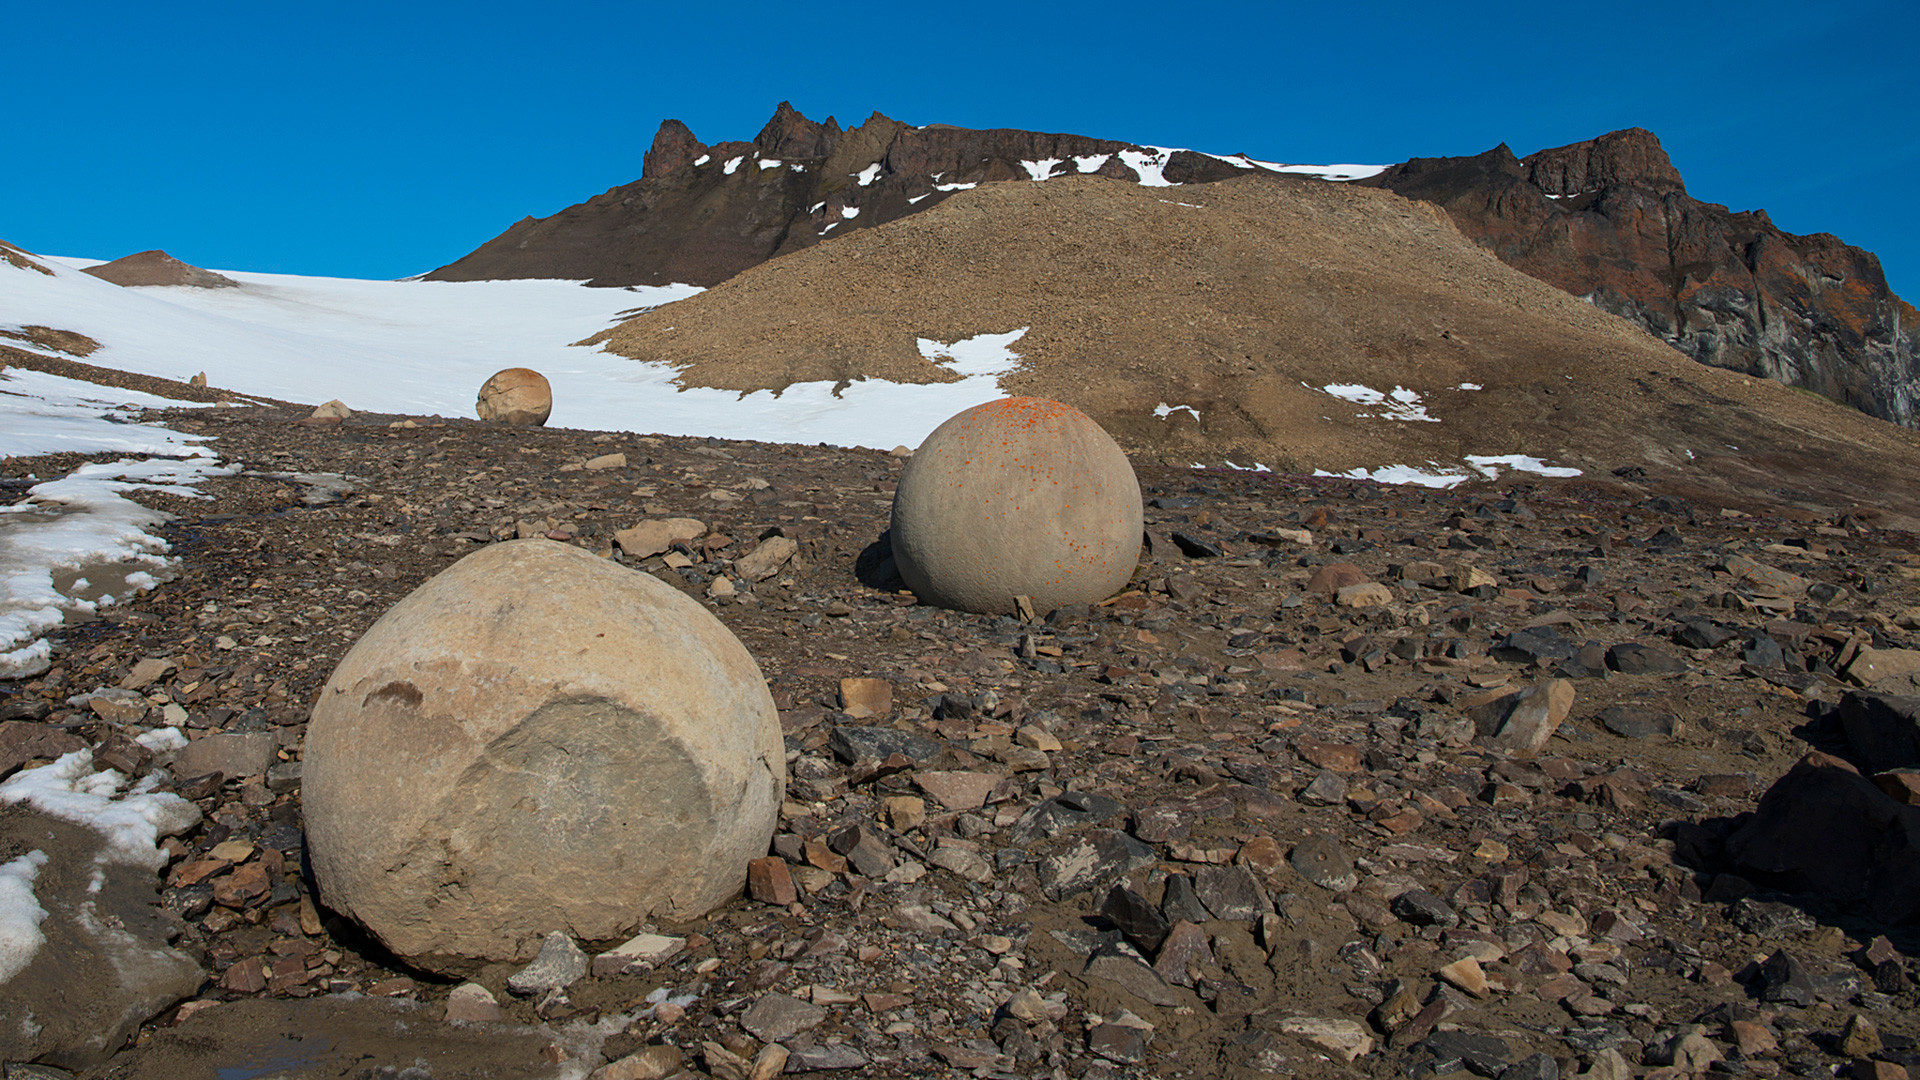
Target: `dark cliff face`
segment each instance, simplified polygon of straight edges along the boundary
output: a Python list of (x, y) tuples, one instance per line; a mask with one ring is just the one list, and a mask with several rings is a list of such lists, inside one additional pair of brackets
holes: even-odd
[(1048, 175), (1096, 174), (1133, 181), (1142, 175), (1121, 154), (1136, 155), (1172, 183), (1204, 182), (1245, 174), (1249, 170), (1206, 155), (1182, 151), (1169, 154), (1123, 142), (1016, 130), (974, 130), (936, 125), (917, 129), (877, 114), (845, 131), (832, 118), (816, 124), (784, 102), (753, 141), (704, 145), (677, 119), (663, 123), (645, 157), (642, 178), (543, 219), (526, 218), (470, 254), (427, 275), (429, 281), (538, 277), (579, 279), (603, 286), (684, 282), (711, 286), (761, 262), (845, 232), (884, 223), (933, 206), (955, 192), (984, 182), (1034, 179), (1033, 170), (1044, 166)]
[(1504, 146), (1470, 158), (1414, 159), (1363, 182), (1444, 206), (1464, 234), (1516, 268), (1631, 320), (1703, 363), (1787, 382), (1909, 427), (1920, 417), (1920, 363), (1915, 354), (1920, 313), (1890, 292), (1876, 256), (1824, 234), (1794, 236), (1775, 228), (1763, 211), (1737, 212), (1692, 197), (1653, 134), (1634, 128), (1518, 159)]

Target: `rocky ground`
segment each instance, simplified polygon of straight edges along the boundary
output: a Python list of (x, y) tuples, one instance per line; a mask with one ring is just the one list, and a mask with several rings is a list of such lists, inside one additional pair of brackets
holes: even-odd
[[(172, 427), (208, 434), (242, 474), (206, 484), (211, 502), (152, 495), (170, 512), (179, 577), (58, 637), (54, 669), (0, 690), (10, 764), (75, 740), (195, 801), (204, 823), (170, 842), (160, 897), (177, 947), (206, 967), (206, 984), (91, 1075), (548, 1075), (659, 1076), (899, 1075), (1208, 1077), (1473, 1074), (1514, 1080), (1683, 1074), (1904, 1077), (1920, 1037), (1915, 935), (1871, 922), (1836, 881), (1786, 895), (1724, 853), (1766, 790), (1812, 748), (1854, 755), (1835, 716), (1851, 671), (1914, 646), (1920, 570), (1913, 538), (1852, 517), (1730, 512), (1607, 477), (1443, 491), (1141, 465), (1151, 549), (1130, 590), (1099, 607), (990, 618), (919, 607), (890, 580), (883, 535), (903, 459), (886, 453), (356, 416), (339, 425), (299, 424), (304, 409), (232, 408), (171, 415)], [(406, 971), (313, 901), (301, 867), (300, 752), (307, 705), (356, 636), (423, 579), (484, 544), (527, 534), (573, 542), (658, 576), (710, 605), (760, 662), (781, 711), (792, 778), (773, 849), (742, 898), (694, 925), (656, 925), (633, 956), (601, 957), (563, 988), (489, 967), (467, 987)], [(643, 559), (616, 549), (616, 532), (668, 517), (698, 520), (698, 536)], [(157, 758), (131, 736), (177, 722), (193, 742)], [(8, 460), (5, 480), (73, 462)]]

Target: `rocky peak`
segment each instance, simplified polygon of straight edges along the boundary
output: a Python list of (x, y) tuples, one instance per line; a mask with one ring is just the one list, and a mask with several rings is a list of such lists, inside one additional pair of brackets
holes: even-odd
[(1543, 150), (1524, 158), (1527, 179), (1547, 195), (1557, 197), (1577, 196), (1615, 185), (1631, 185), (1662, 193), (1685, 191), (1684, 183), (1655, 135), (1646, 129), (1632, 128), (1561, 147)]
[(685, 169), (707, 149), (684, 123), (676, 119), (668, 119), (662, 123), (650, 148), (643, 159), (642, 179), (655, 179), (670, 176)]
[(812, 122), (788, 103), (782, 100), (772, 117), (753, 141), (763, 157), (778, 159), (814, 159), (828, 156), (841, 137), (842, 131), (834, 118), (830, 117), (822, 123)]

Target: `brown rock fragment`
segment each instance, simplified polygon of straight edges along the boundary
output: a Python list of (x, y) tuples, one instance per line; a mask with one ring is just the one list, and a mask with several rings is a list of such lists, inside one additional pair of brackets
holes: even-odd
[(754, 899), (765, 903), (784, 906), (797, 902), (798, 893), (785, 860), (776, 855), (752, 859), (748, 864), (748, 877), (749, 893)]

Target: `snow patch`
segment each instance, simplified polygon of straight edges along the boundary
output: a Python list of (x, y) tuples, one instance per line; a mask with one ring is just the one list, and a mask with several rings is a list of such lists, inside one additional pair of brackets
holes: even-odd
[(1044, 181), (1050, 178), (1054, 168), (1063, 163), (1063, 159), (1052, 158), (1035, 161), (1024, 161), (1020, 163), (1033, 181)]
[(729, 175), (733, 175), (745, 159), (746, 160), (744, 156), (736, 156), (726, 162), (723, 168), (724, 174)]
[(858, 207), (847, 206), (841, 209), (840, 214), (843, 219), (852, 219), (858, 217), (861, 211)]
[(882, 174), (882, 165), (876, 162), (868, 166), (856, 174), (850, 174), (861, 187), (869, 186), (877, 180)]
[(1397, 385), (1392, 392), (1380, 392), (1362, 384), (1330, 384), (1320, 388), (1327, 394), (1356, 404), (1381, 407), (1381, 412), (1357, 414), (1362, 418), (1375, 417), (1399, 421), (1439, 422), (1439, 418), (1434, 417), (1427, 413), (1418, 393)]
[(1550, 477), (1572, 477), (1582, 475), (1582, 470), (1570, 467), (1557, 467), (1548, 465), (1541, 459), (1519, 454), (1496, 456), (1466, 455), (1465, 460), (1489, 479), (1498, 479), (1499, 467), (1503, 466), (1514, 471), (1530, 473)]
[(48, 912), (39, 905), (32, 888), (41, 868), (47, 864), (49, 858), (44, 851), (33, 850), (0, 866), (0, 985), (8, 982), (31, 962), (45, 938), (38, 926), (48, 917)]
[(693, 166), (697, 167), (708, 163), (711, 159), (711, 154), (703, 154), (693, 162)]
[(1155, 187), (1177, 186), (1165, 179), (1163, 174), (1171, 152), (1160, 148), (1150, 148), (1150, 151), (1124, 150), (1119, 153), (1122, 162), (1135, 171), (1142, 186)]
[(1456, 471), (1429, 461), (1427, 469), (1400, 464), (1385, 466), (1376, 469), (1358, 468), (1339, 473), (1316, 469), (1312, 475), (1319, 477), (1337, 477), (1360, 480), (1369, 480), (1384, 484), (1408, 484), (1437, 489), (1449, 489), (1471, 478), (1463, 471)]
[(1197, 423), (1200, 419), (1200, 414), (1197, 409), (1187, 405), (1172, 405), (1162, 402), (1153, 411), (1157, 418), (1165, 419), (1177, 411), (1187, 411)]
[(0, 677), (19, 677), (45, 670), (52, 651), (40, 636), (62, 624), (68, 614), (88, 614), (158, 583), (155, 571), (165, 572), (170, 564), (166, 542), (148, 531), (171, 517), (124, 497), (121, 493), (145, 487), (191, 497), (203, 497), (193, 485), (204, 478), (235, 473), (197, 446), (185, 450), (205, 456), (184, 459), (156, 458), (82, 465), (67, 477), (33, 486), (26, 501), (0, 508)]
[(910, 205), (915, 204), (930, 196), (923, 194), (918, 196), (912, 197), (907, 200)]
[(1484, 389), (1483, 385), (1469, 382), (1463, 382), (1455, 387), (1456, 390), (1465, 391), (1476, 391)]
[(1097, 154), (1084, 156), (1075, 156), (1073, 160), (1078, 171), (1083, 174), (1095, 173), (1111, 159), (1112, 154)]
[(64, 755), (49, 766), (21, 771), (0, 786), (0, 802), (25, 804), (52, 817), (92, 828), (104, 835), (107, 844), (99, 857), (103, 862), (136, 866), (156, 873), (165, 866), (168, 857), (157, 847), (159, 839), (184, 832), (201, 822), (200, 810), (192, 803), (176, 794), (151, 791), (151, 785), (158, 782), (157, 773), (126, 791), (128, 778), (114, 770), (93, 771), (92, 751), (83, 749)]
[(778, 159), (759, 159), (757, 163), (760, 169), (764, 170), (781, 167), (784, 163)]
[(977, 187), (979, 182), (971, 182), (967, 183), (953, 183), (936, 185), (935, 191), (948, 192), (962, 190), (969, 190)]

